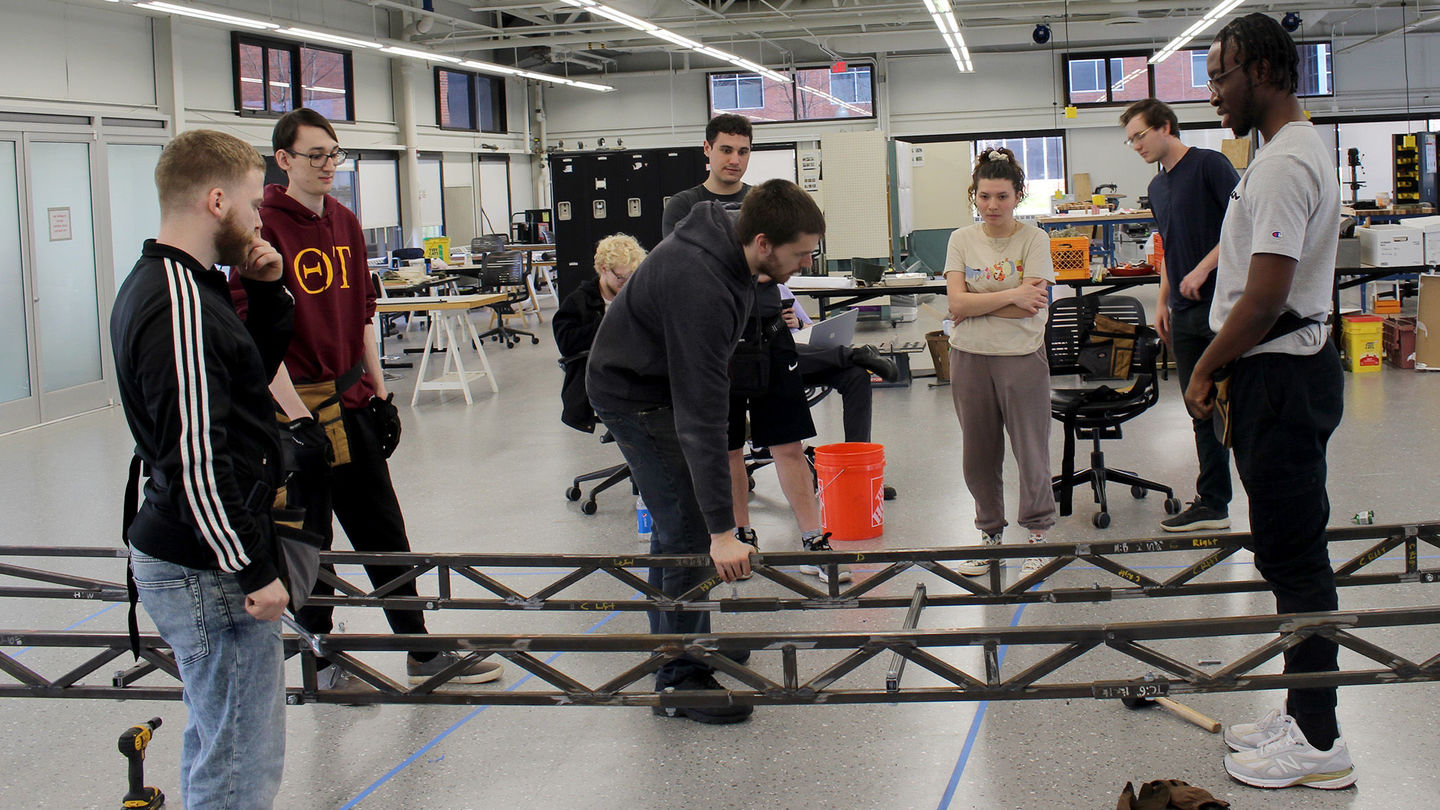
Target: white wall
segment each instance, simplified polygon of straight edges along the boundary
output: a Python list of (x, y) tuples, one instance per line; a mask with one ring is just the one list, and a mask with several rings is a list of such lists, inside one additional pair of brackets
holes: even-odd
[(70, 103), (93, 107), (132, 106), (153, 110), (156, 103), (150, 18), (143, 15), (54, 2), (41, 3), (18, 0), (0, 0), (0, 16), (5, 32), (0, 53), (0, 102), (31, 101), (57, 107)]

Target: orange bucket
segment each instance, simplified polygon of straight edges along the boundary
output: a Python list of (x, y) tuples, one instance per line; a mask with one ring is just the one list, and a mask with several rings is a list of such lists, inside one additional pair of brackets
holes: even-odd
[(820, 446), (815, 451), (814, 462), (817, 476), (823, 530), (831, 534), (831, 540), (854, 541), (876, 538), (884, 532), (884, 448), (881, 444), (853, 442)]

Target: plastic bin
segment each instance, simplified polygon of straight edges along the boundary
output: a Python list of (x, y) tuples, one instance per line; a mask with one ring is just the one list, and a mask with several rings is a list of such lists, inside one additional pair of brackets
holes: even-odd
[(1383, 346), (1385, 362), (1393, 367), (1403, 369), (1414, 369), (1415, 361), (1415, 347), (1416, 317), (1388, 317), (1383, 324)]
[(1342, 340), (1345, 369), (1356, 373), (1381, 371), (1381, 364), (1383, 333), (1383, 318), (1371, 315), (1347, 315), (1342, 317)]

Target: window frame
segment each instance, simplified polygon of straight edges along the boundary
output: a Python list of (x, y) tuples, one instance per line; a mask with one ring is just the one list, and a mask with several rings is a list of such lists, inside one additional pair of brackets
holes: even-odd
[[(1208, 88), (1209, 79), (1208, 76), (1208, 68), (1205, 64), (1206, 60), (1206, 51), (1201, 49), (1190, 49), (1186, 51), (1191, 57), (1190, 64), (1191, 78), (1190, 87), (1193, 89)], [(1201, 69), (1197, 75), (1194, 63), (1197, 58), (1201, 61), (1202, 65)], [(1197, 76), (1198, 74), (1200, 83), (1196, 85)]]
[[(1296, 42), (1297, 54), (1299, 49), (1310, 46), (1326, 45), (1328, 54), (1327, 59), (1329, 66), (1329, 92), (1325, 93), (1302, 94), (1298, 86), (1296, 94), (1298, 98), (1333, 98), (1336, 91), (1335, 51), (1332, 40), (1321, 39)], [(1300, 82), (1303, 87), (1304, 81), (1304, 76), (1300, 75)]]
[[(761, 74), (745, 73), (724, 73), (707, 75), (707, 86), (710, 93), (711, 109), (720, 109), (714, 106), (714, 80), (729, 80), (734, 82), (736, 94), (736, 107), (726, 108), (727, 112), (737, 112), (745, 110), (765, 109), (765, 87), (764, 78)], [(739, 102), (741, 98), (741, 82), (748, 82), (753, 79), (759, 86), (760, 105), (756, 106), (741, 106)]]
[[(435, 101), (435, 121), (437, 129), (453, 132), (477, 132), (491, 134), (504, 134), (508, 132), (508, 121), (506, 111), (506, 91), (504, 78), (488, 74), (454, 68), (449, 66), (437, 65), (432, 70)], [(466, 76), (467, 100), (472, 127), (463, 127), (443, 124), (441, 100), (441, 72)], [(492, 113), (497, 129), (483, 129), (480, 112), (479, 97), (476, 85), (481, 80), (488, 82), (493, 92), (498, 97), (492, 99)]]
[[(326, 117), (333, 122), (355, 123), (355, 94), (353, 74), (353, 52), (342, 48), (317, 45), (302, 41), (285, 40), (232, 31), (232, 81), (236, 114), (249, 117), (277, 118), (289, 111), (274, 111), (269, 108), (269, 50), (282, 50), (289, 53), (291, 61), (291, 73), (290, 80), (293, 110), (306, 106), (302, 87), (303, 65), (301, 59), (301, 50), (321, 51), (341, 55), (345, 91), (344, 118)], [(240, 49), (242, 45), (262, 48), (262, 71), (265, 75), (264, 96), (266, 100), (266, 110), (249, 109), (244, 106), (240, 62)]]
[[(753, 126), (784, 124), (876, 120), (878, 116), (876, 96), (877, 68), (873, 61), (850, 60), (846, 73), (854, 75), (862, 68), (868, 72), (870, 101), (851, 101), (840, 99), (843, 103), (858, 105), (868, 104), (872, 109), (868, 115), (857, 113), (843, 116), (823, 117), (801, 117), (799, 113), (803, 106), (800, 97), (801, 92), (798, 75), (805, 71), (823, 70), (829, 73), (831, 65), (798, 65), (789, 70), (793, 81), (787, 83), (790, 89), (790, 104), (789, 117), (776, 119), (752, 118), (745, 112), (769, 109), (767, 104), (757, 107), (722, 109), (714, 105), (713, 80), (717, 77), (754, 78), (761, 80), (762, 102), (769, 101), (764, 95), (768, 89), (766, 78), (758, 74), (735, 70), (719, 70), (707, 72), (704, 85), (706, 120), (719, 112), (732, 112), (743, 115), (750, 119)], [(833, 95), (832, 90), (827, 81), (823, 91)]]
[[(1125, 76), (1111, 77), (1113, 60), (1120, 60), (1123, 66), (1123, 60), (1127, 58), (1144, 57), (1147, 61), (1145, 73), (1146, 89), (1146, 97), (1154, 97), (1155, 90), (1153, 65), (1147, 64), (1152, 52), (1140, 50), (1119, 50), (1115, 51), (1081, 52), (1062, 52), (1061, 72), (1064, 83), (1064, 96), (1067, 105), (1082, 108), (1117, 106), (1127, 106), (1134, 103), (1135, 99), (1115, 101), (1113, 97), (1115, 83)], [(1105, 101), (1076, 102), (1071, 98), (1072, 94), (1070, 67), (1071, 61), (1099, 61), (1103, 63), (1105, 72), (1103, 87), (1105, 94)], [(1081, 92), (1098, 92), (1098, 90), (1082, 90)]]

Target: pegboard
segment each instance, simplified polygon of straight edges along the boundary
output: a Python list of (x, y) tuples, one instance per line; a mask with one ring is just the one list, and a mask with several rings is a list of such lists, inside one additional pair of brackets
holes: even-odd
[(821, 138), (822, 166), (822, 186), (827, 229), (825, 257), (830, 260), (858, 257), (886, 257), (890, 255), (890, 223), (886, 135), (878, 131), (835, 133)]

